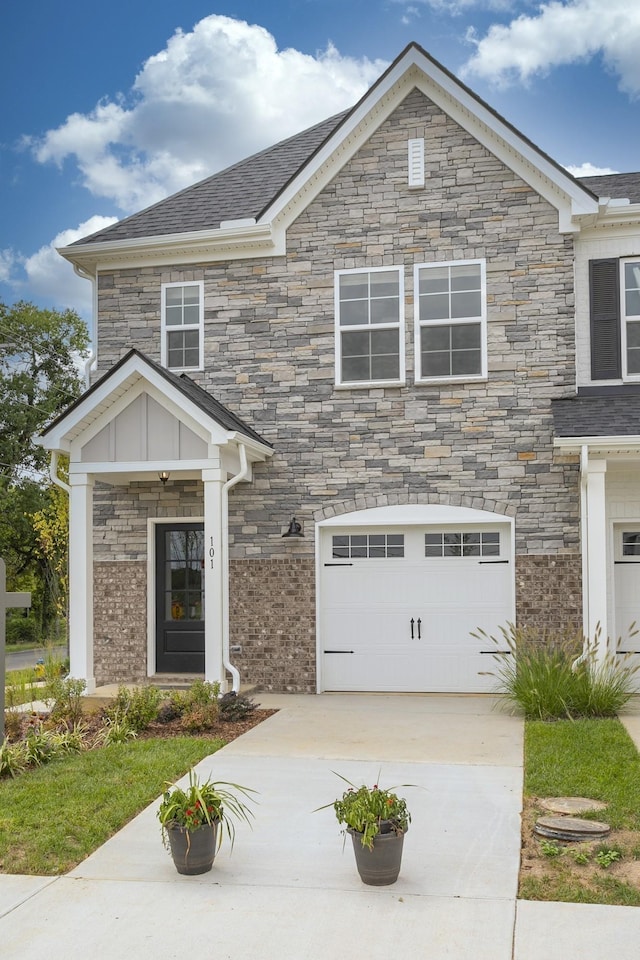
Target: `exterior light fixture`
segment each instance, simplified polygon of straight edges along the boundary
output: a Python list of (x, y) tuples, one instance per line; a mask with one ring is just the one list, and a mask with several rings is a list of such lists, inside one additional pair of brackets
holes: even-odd
[(302, 525), (297, 521), (295, 517), (292, 517), (288, 529), (282, 536), (282, 538), (303, 538)]
[(160, 471), (158, 475), (160, 480), (163, 485), (166, 485), (170, 475), (169, 471)]

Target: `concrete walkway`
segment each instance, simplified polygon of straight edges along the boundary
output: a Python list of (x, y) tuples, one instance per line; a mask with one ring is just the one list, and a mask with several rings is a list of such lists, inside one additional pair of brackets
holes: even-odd
[[(485, 697), (330, 695), (315, 697), (260, 695), (261, 704), (281, 711), (198, 766), (201, 775), (250, 785), (261, 792), (253, 830), (240, 824), (233, 855), (225, 843), (208, 875), (181, 878), (162, 846), (155, 802), (70, 874), (57, 878), (0, 876), (0, 955), (7, 960), (84, 960), (88, 957), (182, 959), (192, 951), (219, 960), (336, 960), (345, 956), (437, 960), (636, 960), (640, 935), (640, 909), (516, 901), (522, 785), (522, 724)], [(413, 815), (398, 882), (390, 887), (368, 888), (358, 878), (351, 848), (344, 847), (332, 810), (312, 812), (342, 793), (343, 785), (333, 770), (357, 783), (414, 784), (401, 790)]]

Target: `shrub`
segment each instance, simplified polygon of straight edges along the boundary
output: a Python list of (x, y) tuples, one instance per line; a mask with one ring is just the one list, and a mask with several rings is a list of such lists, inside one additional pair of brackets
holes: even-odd
[(217, 701), (193, 706), (183, 714), (181, 722), (182, 727), (185, 731), (192, 732), (200, 732), (204, 730), (212, 728), (217, 722), (219, 714), (219, 709)]
[(11, 615), (7, 618), (6, 629), (6, 644), (37, 644), (40, 640), (40, 627), (35, 617), (31, 614), (26, 617), (19, 615)]
[(111, 719), (120, 718), (125, 718), (130, 728), (137, 733), (145, 729), (157, 718), (162, 696), (160, 690), (156, 687), (151, 685), (130, 689), (123, 686), (119, 688), (117, 697), (107, 711), (107, 717)]
[(50, 762), (60, 751), (56, 744), (55, 735), (52, 731), (45, 730), (41, 722), (39, 722), (29, 727), (24, 741), (24, 752), (27, 765), (34, 765), (38, 766)]
[(125, 743), (137, 737), (137, 733), (130, 724), (126, 716), (117, 713), (112, 716), (108, 716), (105, 720), (105, 725), (96, 738), (96, 744), (106, 746), (116, 744)]
[(219, 682), (208, 682), (201, 680), (195, 680), (185, 694), (187, 709), (198, 706), (206, 706), (212, 703), (218, 703), (220, 696), (220, 686)]
[(522, 709), (527, 719), (547, 720), (586, 717), (612, 717), (635, 695), (634, 676), (639, 668), (631, 664), (630, 657), (620, 656), (609, 650), (601, 660), (597, 655), (598, 633), (593, 641), (585, 639), (578, 633), (559, 633), (546, 637), (535, 631), (515, 627), (512, 623), (500, 629), (500, 636), (496, 638), (480, 630), (472, 635), (485, 642), (491, 641), (500, 649), (507, 648), (509, 654), (495, 653), (496, 670), (487, 672), (496, 679), (496, 692), (504, 695), (508, 701)]
[(241, 721), (257, 708), (257, 703), (245, 695), (240, 695), (230, 691), (221, 698), (219, 702), (219, 711), (221, 720), (227, 722)]
[(86, 688), (86, 681), (82, 679), (70, 678), (64, 678), (57, 676), (47, 680), (44, 689), (44, 699), (52, 702), (51, 711), (51, 720), (56, 721), (65, 721), (69, 726), (74, 727), (80, 722), (82, 715), (82, 697)]

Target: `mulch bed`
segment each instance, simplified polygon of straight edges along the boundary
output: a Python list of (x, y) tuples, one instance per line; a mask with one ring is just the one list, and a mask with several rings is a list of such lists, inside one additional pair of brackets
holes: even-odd
[[(205, 730), (195, 732), (185, 729), (180, 718), (172, 720), (166, 723), (154, 722), (145, 730), (138, 733), (136, 739), (167, 739), (177, 737), (193, 737), (231, 742), (244, 734), (278, 711), (274, 709), (258, 709), (253, 710), (244, 720), (230, 721), (219, 721)], [(47, 728), (52, 726), (47, 714), (27, 713), (20, 716), (19, 729), (13, 730), (7, 724), (7, 733), (10, 741), (15, 742), (25, 737), (29, 726), (41, 723)], [(86, 731), (86, 739), (90, 744), (104, 726), (104, 715), (100, 711), (82, 716), (82, 723)]]

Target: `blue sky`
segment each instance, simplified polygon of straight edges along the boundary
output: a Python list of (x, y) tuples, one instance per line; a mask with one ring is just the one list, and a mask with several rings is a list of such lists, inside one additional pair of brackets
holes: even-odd
[(558, 162), (582, 173), (640, 170), (640, 5), (629, 0), (273, 0), (222, 2), (199, 0), (116, 0), (98, 6), (77, 1), (22, 0), (3, 4), (0, 13), (0, 299), (8, 304), (23, 298), (51, 308), (71, 307), (90, 318), (90, 289), (55, 252), (54, 247), (69, 243), (355, 103), (368, 87), (411, 40), (416, 41)]

